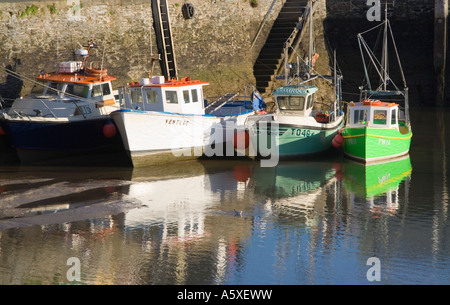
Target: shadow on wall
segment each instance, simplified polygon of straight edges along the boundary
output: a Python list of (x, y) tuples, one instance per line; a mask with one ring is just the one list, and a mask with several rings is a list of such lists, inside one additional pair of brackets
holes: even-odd
[[(391, 18), (391, 23), (396, 43), (409, 91), (410, 104), (416, 106), (425, 106), (434, 104), (435, 93), (433, 57), (433, 18), (418, 19), (413, 22), (403, 19)], [(365, 19), (337, 18), (327, 18), (323, 24), (330, 48), (336, 50), (338, 63), (342, 71), (344, 78), (343, 83), (344, 99), (348, 101), (356, 101), (359, 96), (359, 86), (363, 84), (364, 74), (364, 69), (357, 38), (357, 34), (365, 31), (379, 24), (369, 22)], [(377, 44), (381, 46), (380, 33), (374, 30), (373, 34), (366, 34), (365, 38), (371, 47)], [(398, 72), (394, 57), (392, 59), (390, 75), (396, 84), (401, 85), (401, 76)], [(389, 45), (389, 53), (392, 57), (394, 53), (392, 45)], [(372, 84), (378, 84), (379, 78), (374, 78)], [(377, 54), (378, 59), (381, 54)]]
[(14, 60), (14, 64), (8, 64), (5, 69), (6, 74), (7, 72), (6, 80), (4, 83), (0, 83), (0, 108), (7, 108), (11, 106), (14, 100), (20, 96), (23, 85), (23, 81), (10, 73), (9, 71), (16, 72), (17, 67), (21, 65), (21, 60), (16, 58)]

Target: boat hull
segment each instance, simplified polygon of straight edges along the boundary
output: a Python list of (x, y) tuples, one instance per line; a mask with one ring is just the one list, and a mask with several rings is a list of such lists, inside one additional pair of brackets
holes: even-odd
[[(283, 123), (275, 121), (278, 127), (277, 127), (275, 132), (278, 136), (276, 140), (276, 144), (278, 147), (278, 153), (279, 157), (288, 159), (298, 157), (302, 157), (314, 155), (326, 152), (332, 148), (332, 143), (333, 139), (340, 129), (343, 127), (344, 123), (343, 117), (339, 117), (335, 122), (325, 124), (315, 123), (309, 125), (301, 124)], [(264, 139), (262, 145), (262, 138), (273, 133), (273, 132), (268, 131), (268, 127), (257, 124), (257, 137), (252, 136), (252, 140), (255, 151), (259, 151), (261, 146), (264, 146), (264, 143), (271, 143), (270, 140)]]
[(228, 151), (233, 151), (233, 129), (244, 124), (245, 118), (250, 114), (245, 114), (227, 117), (221, 117), (210, 115), (185, 115), (174, 113), (146, 111), (119, 110), (110, 114), (119, 129), (125, 148), (129, 155), (134, 166), (150, 165), (198, 158), (205, 155), (209, 157), (216, 156), (223, 156), (228, 145), (232, 148)]
[[(20, 163), (62, 163), (64, 158), (69, 158), (67, 161), (80, 157), (80, 161), (86, 164), (91, 163), (89, 159), (83, 158), (87, 155), (91, 155), (101, 154), (107, 156), (117, 153), (124, 152), (123, 145), (117, 129), (110, 117), (105, 116), (101, 118), (72, 122), (68, 121), (64, 122), (54, 122), (50, 121), (42, 122), (38, 122), (7, 120), (0, 121), (0, 124), (4, 130), (12, 145), (16, 150)], [(91, 161), (95, 164), (102, 164), (109, 158), (103, 158)], [(121, 163), (120, 160), (115, 159), (110, 161)]]
[(411, 130), (405, 133), (401, 133), (395, 128), (383, 129), (385, 128), (376, 128), (364, 127), (362, 128), (345, 128), (343, 132), (344, 144), (343, 146), (345, 155), (361, 162), (367, 163), (394, 158), (408, 154), (411, 142), (412, 134)]

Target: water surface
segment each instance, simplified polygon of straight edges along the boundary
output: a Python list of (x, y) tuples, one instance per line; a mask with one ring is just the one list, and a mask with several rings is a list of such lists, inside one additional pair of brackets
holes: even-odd
[[(74, 257), (80, 261), (80, 284), (251, 284), (450, 284), (450, 229), (448, 223), (448, 159), (447, 152), (449, 111), (421, 110), (412, 112), (413, 140), (410, 155), (402, 160), (369, 169), (334, 155), (299, 161), (285, 161), (273, 168), (261, 168), (258, 161), (236, 160), (205, 160), (176, 163), (166, 166), (141, 168), (0, 166), (0, 284), (70, 284), (68, 259)], [(367, 262), (372, 256), (379, 260), (380, 281), (369, 281), (367, 274), (371, 265)]]

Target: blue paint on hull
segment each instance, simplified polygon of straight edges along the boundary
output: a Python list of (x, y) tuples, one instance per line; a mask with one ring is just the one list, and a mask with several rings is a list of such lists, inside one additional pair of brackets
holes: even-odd
[(121, 138), (117, 127), (114, 125), (116, 131), (114, 135), (108, 138), (104, 134), (103, 129), (106, 124), (114, 124), (110, 117), (98, 119), (66, 123), (46, 123), (24, 122), (1, 121), (0, 124), (10, 141), (13, 147), (17, 150), (21, 162), (34, 162), (43, 161), (47, 159), (98, 153), (102, 152), (107, 153), (119, 152), (124, 150)]

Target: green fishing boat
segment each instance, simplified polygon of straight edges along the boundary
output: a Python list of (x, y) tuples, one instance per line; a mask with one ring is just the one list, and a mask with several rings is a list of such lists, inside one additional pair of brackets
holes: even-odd
[[(358, 38), (365, 72), (365, 84), (360, 87), (360, 102), (348, 104), (346, 122), (343, 132), (335, 137), (335, 142), (342, 143), (345, 155), (362, 162), (366, 163), (395, 158), (409, 153), (412, 135), (412, 130), (409, 115), (408, 90), (389, 22), (386, 16), (384, 22), (365, 32), (358, 34)], [(384, 35), (381, 61), (374, 57), (375, 51), (371, 51), (363, 38), (363, 34), (379, 27), (384, 30)], [(399, 88), (390, 77), (388, 73), (388, 32), (393, 41), (392, 47), (395, 51), (398, 62), (397, 72), (401, 75), (403, 82), (403, 90)], [(369, 71), (375, 71), (380, 79), (380, 84), (376, 89), (372, 89)], [(366, 56), (368, 56), (371, 66), (366, 66)]]
[[(333, 139), (337, 133), (344, 125), (344, 114), (340, 108), (340, 101), (333, 103), (333, 108), (329, 112), (313, 110), (314, 100), (314, 94), (319, 90), (316, 86), (301, 84), (303, 85), (288, 85), (280, 87), (272, 92), (276, 105), (277, 110), (273, 113), (265, 115), (250, 116), (247, 121), (254, 147), (262, 147), (261, 142), (277, 145), (278, 154), (281, 158), (285, 158), (311, 155), (323, 152), (331, 148)], [(275, 134), (276, 137), (275, 142), (273, 137)], [(269, 137), (263, 140), (262, 137)]]
[[(342, 110), (342, 91), (341, 86), (342, 76), (338, 71), (336, 59), (336, 54), (334, 54), (334, 67), (330, 67), (334, 74), (322, 75), (315, 70), (315, 63), (318, 58), (318, 54), (313, 52), (313, 2), (308, 1), (310, 40), (309, 38), (309, 54), (307, 60), (303, 59), (296, 51), (289, 41), (286, 41), (284, 50), (285, 54), (284, 76), (279, 77), (285, 80), (285, 84), (272, 91), (272, 95), (276, 110), (268, 114), (256, 114), (247, 118), (246, 127), (250, 134), (251, 149), (257, 156), (268, 157), (266, 146), (275, 147), (277, 154), (280, 158), (296, 158), (319, 154), (330, 150), (333, 146), (333, 139), (344, 125), (345, 114)], [(323, 86), (319, 88), (316, 84), (317, 79), (327, 82), (335, 93), (329, 95), (327, 99), (321, 103), (323, 107), (318, 107), (315, 95), (319, 90), (327, 90)], [(288, 63), (288, 59), (297, 57), (297, 62)], [(271, 149), (272, 156), (275, 149)]]
[(401, 111), (397, 103), (382, 102), (378, 100), (366, 100), (362, 102), (348, 105), (348, 112), (347, 123), (342, 133), (344, 141), (344, 151), (347, 156), (366, 163), (388, 159), (408, 154), (411, 142), (412, 134), (410, 123), (406, 120), (400, 117)]

